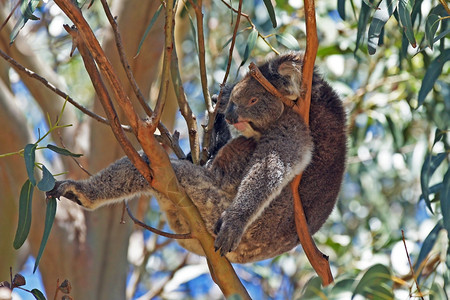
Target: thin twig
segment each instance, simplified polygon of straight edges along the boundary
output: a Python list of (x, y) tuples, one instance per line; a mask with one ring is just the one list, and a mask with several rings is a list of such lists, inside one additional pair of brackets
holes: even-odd
[(211, 139), (211, 135), (214, 124), (217, 111), (220, 105), (219, 104), (221, 101), (224, 87), (227, 81), (228, 77), (231, 67), (232, 57), (235, 45), (235, 42), (240, 21), (243, 0), (239, 0), (238, 12), (235, 26), (233, 32), (232, 40), (230, 46), (228, 59), (226, 71), (222, 82), (216, 106), (213, 112), (208, 114), (208, 123), (204, 129), (203, 148), (201, 160), (201, 164), (206, 163), (209, 154), (208, 152), (209, 146)]
[(22, 2), (23, 1), (17, 0), (17, 3), (16, 4), (7, 17), (0, 27), (0, 31), (4, 28), (13, 14), (14, 14), (14, 12), (19, 6)]
[[(85, 114), (94, 119), (100, 122), (105, 124), (110, 125), (110, 121), (104, 117), (100, 116), (89, 110), (80, 104), (68, 95), (62, 91), (57, 88), (47, 80), (43, 77), (32, 71), (23, 66), (0, 49), (0, 54), (7, 62), (11, 64), (14, 69), (18, 72), (36, 80), (42, 83), (46, 87), (70, 103)], [(127, 125), (121, 125), (122, 129), (126, 131), (131, 132), (131, 127)]]
[[(76, 163), (78, 167), (88, 175), (91, 177), (93, 176), (88, 170), (84, 168), (81, 164), (75, 157), (71, 156), (70, 156), (75, 163)], [(58, 135), (60, 139), (61, 144), (64, 149), (67, 149), (64, 143), (63, 138), (60, 132), (58, 132)]]
[(405, 249), (405, 250), (410, 268), (412, 276), (417, 287), (418, 295), (419, 298), (420, 296), (420, 299), (424, 300), (423, 295), (421, 291), (415, 275), (414, 276), (414, 271), (408, 251), (405, 238), (404, 231), (403, 229), (401, 230), (402, 234), (402, 239)]
[(126, 209), (128, 214), (135, 224), (140, 226), (158, 235), (173, 239), (192, 239), (192, 237), (191, 233), (183, 234), (176, 234), (168, 233), (152, 227), (140, 221), (134, 217), (128, 205), (129, 204), (125, 202)]

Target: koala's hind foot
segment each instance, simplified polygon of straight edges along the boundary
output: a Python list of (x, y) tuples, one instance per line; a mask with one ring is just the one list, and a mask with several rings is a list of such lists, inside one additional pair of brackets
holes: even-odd
[(91, 204), (82, 193), (79, 192), (76, 186), (76, 182), (69, 180), (65, 180), (63, 181), (56, 181), (54, 188), (50, 191), (46, 192), (46, 198), (55, 198), (59, 200), (61, 196), (62, 197), (66, 198), (74, 202), (83, 207), (92, 208), (90, 204)]
[(241, 240), (244, 233), (245, 224), (239, 214), (234, 214), (224, 211), (214, 227), (214, 232), (217, 236), (215, 240), (214, 246), (216, 251), (220, 250), (221, 257), (226, 255), (226, 254), (235, 250), (238, 246)]

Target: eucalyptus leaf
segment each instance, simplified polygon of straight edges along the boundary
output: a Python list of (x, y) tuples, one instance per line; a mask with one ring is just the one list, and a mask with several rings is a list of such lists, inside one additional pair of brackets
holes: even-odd
[(352, 298), (358, 294), (363, 296), (367, 296), (369, 294), (375, 289), (375, 290), (379, 287), (391, 281), (391, 274), (389, 269), (385, 266), (381, 264), (376, 264), (368, 269), (364, 274), (356, 286), (354, 290)]
[(409, 42), (414, 48), (417, 46), (416, 41), (414, 35), (411, 18), (411, 14), (412, 10), (411, 1), (409, 0), (399, 0), (398, 7), (398, 12), (401, 25), (403, 27), (404, 31), (405, 34)]
[(83, 156), (83, 154), (77, 154), (73, 153), (66, 149), (58, 147), (54, 145), (48, 143), (47, 148), (59, 154), (66, 156), (79, 157)]
[(43, 165), (42, 168), (43, 176), (41, 180), (37, 185), (38, 189), (46, 192), (52, 190), (55, 185), (55, 181), (56, 181), (52, 174), (51, 174), (47, 168)]
[(36, 289), (32, 289), (31, 291), (32, 295), (36, 298), (34, 299), (41, 300), (46, 300), (46, 299), (44, 295), (40, 290)]
[(149, 24), (146, 29), (142, 38), (138, 46), (137, 55), (139, 54), (142, 46), (147, 36), (154, 24), (158, 18), (163, 7), (163, 4), (160, 4), (160, 5), (154, 14)]
[(345, 4), (345, 0), (338, 0), (337, 3), (337, 8), (339, 15), (340, 16), (342, 20), (344, 20), (346, 19)]
[(422, 105), (426, 97), (433, 87), (436, 81), (441, 74), (444, 65), (450, 58), (450, 47), (449, 49), (444, 50), (441, 54), (432, 61), (428, 67), (423, 79), (421, 87), (419, 91), (418, 100), (418, 108)]
[(23, 184), (21, 189), (19, 201), (19, 214), (18, 225), (13, 244), (14, 248), (18, 249), (22, 246), (26, 239), (29, 233), (31, 225), (32, 209), (32, 199), (34, 187), (31, 183), (29, 179)]
[(48, 199), (45, 222), (44, 231), (40, 246), (38, 253), (36, 257), (35, 264), (33, 270), (34, 274), (38, 266), (50, 234), (52, 226), (54, 222), (56, 212), (57, 204), (57, 199), (52, 197)]
[(445, 229), (446, 229), (449, 240), (450, 240), (450, 168), (449, 166), (443, 180), (443, 184), (440, 201), (442, 214), (443, 216), (443, 222)]
[(21, 4), (20, 8), (21, 14), (18, 19), (14, 27), (11, 32), (10, 37), (10, 43), (13, 43), (15, 39), (20, 31), (24, 26), (29, 19), (35, 20), (39, 20), (40, 19), (33, 15), (34, 12), (38, 5), (40, 1), (41, 0), (21, 0)]
[(245, 49), (242, 62), (241, 61), (240, 67), (243, 66), (248, 59), (250, 55), (256, 44), (256, 42), (258, 37), (258, 33), (254, 28), (251, 33), (249, 35)]
[(35, 153), (37, 146), (37, 144), (27, 144), (24, 149), (24, 156), (25, 164), (29, 180), (30, 180), (31, 184), (35, 186), (36, 184), (36, 180), (34, 176), (35, 158)]
[(275, 28), (277, 27), (277, 23), (274, 8), (271, 0), (263, 0), (264, 3), (266, 7), (270, 18), (273, 26), (273, 28)]
[(425, 159), (424, 163), (422, 167), (420, 179), (422, 191), (422, 196), (427, 206), (431, 212), (433, 212), (430, 201), (429, 196), (430, 195), (429, 184), (430, 179), (436, 170), (446, 157), (446, 153), (443, 152), (436, 155), (428, 154)]
[(427, 18), (426, 20), (425, 27), (425, 34), (426, 40), (431, 49), (433, 49), (434, 39), (436, 32), (440, 22), (440, 19), (438, 15), (434, 14), (430, 14)]
[(369, 27), (368, 36), (368, 50), (371, 55), (375, 54), (383, 28), (386, 23), (392, 15), (397, 5), (398, 0), (382, 0), (379, 5), (373, 16), (372, 21)]
[(298, 42), (291, 34), (287, 33), (283, 33), (281, 34), (276, 34), (276, 38), (278, 42), (287, 48), (291, 50), (300, 50), (300, 48)]
[[(371, 11), (371, 6), (367, 5), (364, 1), (361, 4), (360, 14), (358, 20), (357, 30), (356, 45), (354, 52), (355, 53), (356, 53), (358, 49), (365, 32), (370, 15)], [(371, 3), (373, 2), (372, 0)]]
[(418, 281), (420, 278), (421, 273), (417, 273), (419, 269), (420, 266), (432, 249), (436, 242), (439, 233), (443, 228), (442, 222), (440, 220), (431, 231), (425, 239), (421, 247), (414, 269), (416, 276), (418, 276)]

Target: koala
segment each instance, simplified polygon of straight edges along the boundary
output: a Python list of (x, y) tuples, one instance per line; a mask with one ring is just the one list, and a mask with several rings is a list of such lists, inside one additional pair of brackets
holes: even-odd
[[(208, 230), (215, 238), (215, 249), (232, 262), (245, 263), (271, 258), (290, 250), (300, 243), (296, 232), (292, 193), (290, 183), (297, 174), (304, 172), (299, 189), (310, 233), (314, 234), (324, 223), (332, 211), (337, 199), (345, 169), (346, 157), (346, 117), (340, 98), (315, 70), (313, 78), (309, 128), (301, 117), (279, 99), (269, 93), (249, 74), (233, 86), (227, 87), (222, 99), (218, 122), (213, 138), (219, 141), (219, 149), (213, 150), (214, 157), (204, 166), (195, 165), (187, 160), (170, 159), (172, 166), (180, 183), (199, 210)], [(65, 197), (88, 209), (93, 209), (137, 195), (148, 194), (155, 196), (166, 216), (171, 229), (179, 234), (189, 232), (188, 224), (173, 203), (151, 187), (128, 159), (124, 157), (88, 179), (79, 181), (65, 180), (56, 182), (55, 188), (47, 193), (48, 197)], [(303, 55), (293, 52), (276, 57), (259, 66), (262, 73), (283, 95), (294, 100), (302, 93), (300, 80), (303, 61)], [(180, 245), (194, 253), (205, 255), (197, 240), (179, 240)], [(223, 126), (224, 120), (242, 134), (232, 139), (227, 128)], [(148, 157), (141, 155), (148, 162)]]

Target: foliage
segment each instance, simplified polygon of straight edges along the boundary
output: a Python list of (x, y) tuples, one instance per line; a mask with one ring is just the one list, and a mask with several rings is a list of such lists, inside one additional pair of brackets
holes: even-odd
[[(360, 296), (379, 299), (404, 298), (429, 294), (431, 298), (446, 299), (450, 292), (450, 184), (448, 119), (450, 115), (449, 48), (449, 10), (445, 2), (418, 0), (345, 1), (339, 0), (335, 3), (317, 1), (317, 13), (320, 42), (317, 65), (341, 95), (349, 113), (349, 165), (338, 206), (327, 224), (316, 236), (319, 245), (330, 257), (336, 279), (334, 286), (323, 289), (318, 278), (314, 277), (306, 259), (299, 249), (270, 261), (235, 267), (254, 298), (292, 298), (301, 296), (307, 299), (339, 299)], [(231, 74), (236, 74), (232, 81), (245, 71), (247, 61), (264, 59), (269, 53), (304, 48), (304, 32), (302, 15), (284, 1), (277, 1), (273, 9), (271, 1), (245, 1), (242, 11), (249, 16), (241, 21)], [(130, 289), (133, 296), (144, 294), (154, 282), (172, 283), (175, 287), (166, 291), (162, 288), (159, 293), (167, 297), (180, 294), (208, 297), (215, 294), (210, 280), (201, 295), (195, 294), (200, 282), (188, 279), (199, 278), (204, 281), (201, 261), (185, 254), (178, 246), (166, 246), (167, 240), (136, 232), (131, 244), (143, 252), (131, 256), (131, 278), (139, 278)], [(236, 16), (225, 3), (214, 1), (203, 8), (205, 19), (207, 67), (210, 90), (217, 92), (228, 62), (227, 47), (231, 44), (232, 26), (221, 26), (232, 23)], [(34, 186), (44, 191), (53, 188), (54, 178), (45, 166), (35, 162), (35, 150), (46, 148), (63, 155), (76, 156), (65, 149), (50, 145), (39, 148), (40, 137), (36, 143), (27, 145), (16, 153), (24, 156), (28, 178), (20, 194), (19, 225), (13, 247), (19, 248), (26, 239), (31, 220), (31, 197)], [(184, 88), (195, 114), (204, 119), (205, 106), (202, 100), (198, 61), (198, 29), (193, 21), (194, 15), (187, 7), (184, 17), (189, 23), (189, 31), (178, 50), (182, 59)], [(55, 213), (57, 202), (50, 202), (41, 245), (45, 246)], [(11, 37), (12, 41), (25, 22), (33, 17), (36, 1), (32, 1), (17, 23), (23, 23)], [(146, 221), (163, 226), (156, 206), (146, 212)], [(160, 16), (162, 4), (150, 21), (142, 41)], [(188, 133), (184, 125), (178, 125), (182, 146)], [(37, 184), (34, 175), (35, 166), (42, 169), (42, 178)], [(60, 126), (57, 121), (47, 134)], [(193, 269), (198, 276), (184, 274)], [(184, 278), (175, 280), (175, 274), (183, 274)], [(407, 236), (403, 239), (400, 231), (403, 227)], [(178, 18), (176, 23), (187, 24)]]

